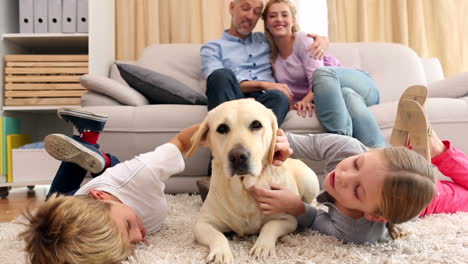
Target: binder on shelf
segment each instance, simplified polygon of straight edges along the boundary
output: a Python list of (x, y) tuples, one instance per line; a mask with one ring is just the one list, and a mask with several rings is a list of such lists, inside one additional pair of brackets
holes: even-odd
[(77, 0), (63, 0), (62, 3), (62, 32), (67, 33), (75, 33), (77, 30), (77, 24), (76, 20), (77, 16)]
[(34, 18), (34, 33), (47, 33), (48, 31), (48, 27), (47, 22), (48, 18), (47, 9), (47, 0), (33, 0), (34, 6), (34, 12), (33, 10)]
[(19, 0), (19, 25), (20, 33), (33, 33), (34, 31), (34, 19), (33, 12), (34, 8), (33, 4), (33, 0)]
[(12, 134), (7, 136), (7, 182), (13, 182), (13, 169), (12, 154), (12, 150), (20, 147), (26, 144), (31, 143), (31, 135), (27, 134)]
[(62, 31), (62, 0), (48, 0), (48, 32), (51, 33), (61, 33)]
[(1, 174), (3, 175), (7, 175), (7, 136), (11, 134), (20, 134), (20, 120), (12, 117), (3, 116), (2, 129), (1, 146), (2, 144), (1, 154), (2, 170)]
[(82, 33), (88, 33), (88, 0), (77, 0), (77, 32)]

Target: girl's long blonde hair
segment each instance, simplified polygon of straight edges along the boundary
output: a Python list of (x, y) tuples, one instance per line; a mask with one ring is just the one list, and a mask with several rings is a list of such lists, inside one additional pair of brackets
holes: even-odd
[(428, 205), (436, 195), (436, 190), (435, 183), (437, 176), (440, 172), (419, 154), (404, 147), (388, 147), (381, 150), (387, 163), (388, 169), (388, 174), (385, 179), (378, 209), (376, 213), (386, 218), (389, 222), (387, 226), (390, 234), (394, 233), (394, 224), (399, 224), (417, 217)]
[(271, 34), (267, 28), (266, 22), (268, 18), (268, 13), (270, 8), (272, 4), (279, 3), (284, 3), (288, 5), (290, 9), (291, 14), (293, 18), (294, 23), (292, 27), (292, 33), (298, 32), (300, 30), (299, 26), (297, 22), (297, 10), (294, 3), (292, 1), (288, 0), (272, 0), (268, 1), (262, 14), (262, 18), (264, 21), (264, 32), (269, 41), (271, 49), (270, 58), (272, 65), (274, 64), (278, 55), (278, 49), (275, 43)]

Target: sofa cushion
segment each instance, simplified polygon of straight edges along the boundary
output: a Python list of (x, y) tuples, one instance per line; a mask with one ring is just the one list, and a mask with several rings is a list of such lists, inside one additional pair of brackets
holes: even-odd
[(135, 61), (116, 61), (116, 63), (111, 63), (109, 75), (109, 79), (110, 78), (119, 82), (125, 85), (130, 86), (129, 84), (125, 82), (125, 81), (121, 76), (119, 71), (117, 67), (117, 63), (131, 64), (135, 65)]
[(134, 89), (115, 80), (102, 76), (87, 74), (80, 76), (80, 83), (89, 90), (95, 91), (95, 92), (106, 95), (124, 105), (129, 105), (134, 106), (145, 105), (149, 104), (148, 100), (141, 94)]
[(446, 97), (453, 98), (464, 97), (468, 96), (468, 72), (464, 72), (457, 75), (448, 78), (443, 80), (436, 81), (428, 85), (429, 97)]
[(128, 84), (147, 98), (151, 104), (182, 104), (205, 105), (207, 104), (207, 100), (205, 96), (198, 93), (179, 81), (169, 76), (136, 65), (124, 64), (116, 64), (122, 77)]
[(206, 88), (206, 84), (205, 79), (200, 69), (200, 52), (201, 44), (182, 44), (164, 44), (152, 45), (144, 49), (136, 63), (138, 65), (160, 73), (168, 75), (178, 80), (186, 85), (202, 94), (205, 94)]
[(81, 98), (81, 106), (85, 107), (86, 106), (97, 106), (95, 105), (104, 106), (121, 106), (121, 103), (107, 96), (100, 93), (95, 92), (91, 90), (88, 90)]
[(368, 72), (376, 82), (380, 93), (380, 102), (389, 102), (397, 100), (406, 88), (412, 85), (426, 85), (427, 82), (423, 66), (417, 54), (411, 49), (403, 45), (394, 43), (382, 43), (360, 42), (358, 43), (331, 43), (329, 50), (331, 54), (338, 58), (344, 67), (356, 68)]

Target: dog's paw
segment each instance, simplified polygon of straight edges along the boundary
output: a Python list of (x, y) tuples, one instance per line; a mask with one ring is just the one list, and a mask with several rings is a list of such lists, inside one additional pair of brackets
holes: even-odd
[(206, 259), (207, 263), (222, 264), (234, 264), (234, 259), (231, 250), (228, 248), (216, 248), (212, 250), (211, 250)]
[(276, 255), (275, 244), (273, 243), (263, 243), (258, 240), (257, 240), (253, 247), (252, 247), (249, 254), (257, 258), (262, 258), (262, 259)]

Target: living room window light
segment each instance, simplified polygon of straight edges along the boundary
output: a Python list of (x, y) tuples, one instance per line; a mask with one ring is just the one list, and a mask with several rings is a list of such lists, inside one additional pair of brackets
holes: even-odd
[(301, 30), (306, 32), (318, 34), (322, 36), (328, 36), (328, 15), (327, 0), (294, 0), (298, 10), (299, 23)]

